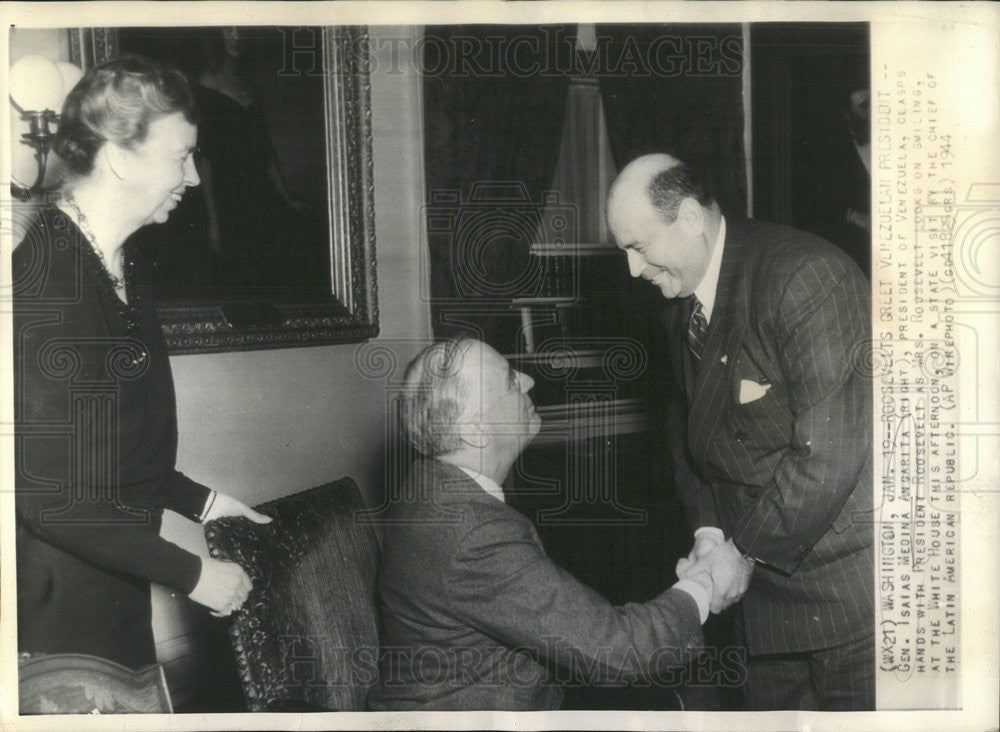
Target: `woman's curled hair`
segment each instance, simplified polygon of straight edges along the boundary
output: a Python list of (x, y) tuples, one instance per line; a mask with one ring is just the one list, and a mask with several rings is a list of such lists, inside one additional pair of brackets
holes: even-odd
[(197, 124), (197, 113), (193, 96), (188, 82), (182, 73), (136, 54), (126, 54), (94, 67), (87, 72), (68, 95), (64, 104), (58, 130), (53, 141), (53, 149), (66, 163), (70, 171), (77, 175), (86, 175), (92, 172), (97, 153), (107, 140), (129, 149), (145, 141), (151, 123), (165, 116), (179, 112), (192, 124)]

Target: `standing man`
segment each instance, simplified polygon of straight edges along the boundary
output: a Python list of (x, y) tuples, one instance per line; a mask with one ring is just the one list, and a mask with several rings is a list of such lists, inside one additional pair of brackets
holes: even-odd
[(649, 280), (669, 300), (666, 315), (676, 393), (667, 427), (677, 484), (696, 538), (692, 552), (677, 564), (681, 576), (693, 567), (710, 566), (714, 585), (713, 612), (746, 592), (737, 623), (748, 650), (747, 705), (752, 709), (866, 710), (874, 708), (874, 586), (872, 507), (872, 409), (870, 380), (861, 367), (870, 342), (870, 293), (867, 281), (851, 258), (823, 239), (786, 227), (722, 215), (716, 202), (691, 170), (678, 160), (663, 154), (640, 157), (623, 169), (609, 192), (607, 221), (619, 247), (627, 253), (631, 275)]

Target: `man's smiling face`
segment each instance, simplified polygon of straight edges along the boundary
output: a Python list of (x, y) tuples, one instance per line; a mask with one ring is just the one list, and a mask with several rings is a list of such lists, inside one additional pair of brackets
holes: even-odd
[(618, 246), (627, 254), (630, 273), (633, 277), (642, 277), (658, 287), (665, 298), (685, 297), (692, 294), (706, 272), (711, 256), (711, 245), (702, 234), (704, 229), (700, 206), (694, 199), (688, 198), (681, 203), (676, 221), (667, 224), (661, 213), (655, 209), (644, 190), (631, 191), (619, 191), (609, 204), (608, 215), (609, 226)]

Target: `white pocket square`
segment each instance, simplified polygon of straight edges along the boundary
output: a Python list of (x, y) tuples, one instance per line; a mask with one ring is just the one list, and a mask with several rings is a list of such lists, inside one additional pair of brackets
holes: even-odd
[(758, 400), (764, 396), (771, 387), (771, 383), (759, 383), (753, 380), (743, 379), (740, 384), (739, 400), (739, 404), (746, 404)]

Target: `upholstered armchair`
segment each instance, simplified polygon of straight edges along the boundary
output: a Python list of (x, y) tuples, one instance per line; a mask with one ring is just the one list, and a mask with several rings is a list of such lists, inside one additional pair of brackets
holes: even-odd
[(109, 660), (86, 654), (35, 654), (21, 653), (18, 660), (19, 692), (19, 713), (23, 715), (47, 714), (114, 714), (137, 713), (172, 713), (173, 709), (162, 665), (154, 664), (139, 670), (133, 670)]
[(360, 519), (364, 506), (357, 485), (349, 477), (342, 480), (263, 504), (256, 509), (274, 518), (271, 524), (259, 525), (244, 519), (227, 518), (211, 522), (204, 528), (211, 556), (241, 563), (255, 585), (244, 607), (232, 616), (229, 629), (249, 711), (335, 711), (364, 710), (368, 688), (376, 682), (379, 636), (375, 593), (378, 547), (373, 527)]

